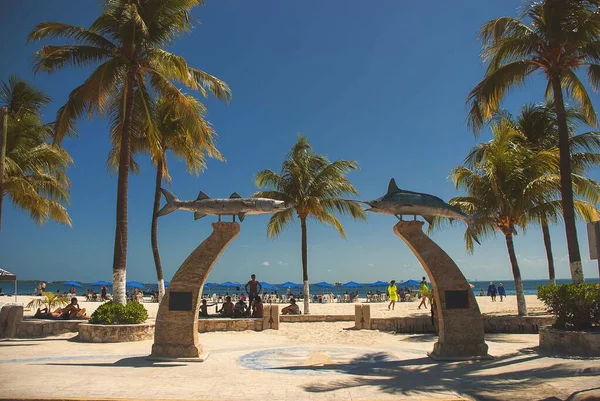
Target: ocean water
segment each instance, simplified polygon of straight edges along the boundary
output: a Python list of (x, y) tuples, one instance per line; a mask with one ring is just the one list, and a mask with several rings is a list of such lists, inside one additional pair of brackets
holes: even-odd
[[(347, 288), (339, 286), (332, 288), (323, 288), (311, 285), (311, 294), (321, 294), (333, 292), (336, 295), (344, 294), (346, 291), (350, 293), (357, 290), (359, 291), (359, 296), (364, 298), (369, 290), (373, 292), (380, 291), (385, 292), (387, 287), (373, 287), (366, 284), (358, 288)], [(543, 279), (539, 280), (523, 280), (524, 292), (527, 295), (535, 295), (537, 292), (537, 286), (548, 284), (548, 279)], [(33, 294), (38, 282), (32, 281), (17, 281), (17, 295), (29, 295)], [(230, 294), (246, 292), (243, 287), (224, 287), (216, 286), (204, 291), (205, 293)], [(64, 285), (62, 281), (57, 281), (53, 282), (47, 282), (46, 290), (53, 292), (59, 290), (62, 292), (71, 290), (69, 285)], [(493, 282), (497, 286), (500, 282), (504, 285), (507, 295), (515, 295), (514, 280), (499, 280)], [(477, 296), (482, 288), (486, 292), (490, 281), (470, 281), (474, 286), (473, 291)], [(14, 295), (14, 282), (1, 282), (0, 287), (6, 295)], [(77, 294), (84, 295), (89, 287), (96, 292), (100, 292), (100, 287), (92, 287), (87, 283), (81, 283), (83, 288), (77, 288)], [(145, 290), (149, 292), (157, 290), (157, 283), (143, 283), (146, 285)], [(565, 279), (559, 279), (556, 283), (563, 284), (571, 282), (571, 280)], [(586, 283), (600, 283), (599, 279), (586, 279)], [(287, 291), (287, 287), (280, 287), (276, 285), (280, 294)], [(301, 293), (303, 289), (292, 289), (291, 291), (295, 294)]]

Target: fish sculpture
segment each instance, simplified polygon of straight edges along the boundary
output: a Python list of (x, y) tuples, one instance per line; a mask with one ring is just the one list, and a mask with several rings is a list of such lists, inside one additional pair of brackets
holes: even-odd
[(211, 198), (201, 190), (196, 200), (192, 201), (181, 201), (171, 192), (165, 189), (161, 189), (167, 203), (158, 213), (158, 216), (163, 216), (177, 210), (185, 210), (194, 212), (194, 220), (202, 218), (209, 214), (219, 216), (219, 221), (221, 221), (221, 216), (233, 216), (233, 222), (237, 216), (242, 222), (246, 215), (267, 214), (271, 214), (288, 209), (283, 201), (276, 200), (265, 198), (243, 198), (235, 192), (228, 198)]
[(449, 218), (450, 220), (457, 219), (461, 219), (466, 223), (469, 231), (474, 240), (479, 243), (472, 226), (476, 223), (476, 217), (467, 215), (458, 208), (448, 204), (438, 197), (432, 195), (399, 189), (393, 177), (389, 183), (388, 190), (385, 195), (373, 201), (361, 202), (371, 206), (366, 211), (383, 214), (394, 215), (401, 221), (403, 215), (421, 216), (431, 225), (434, 216)]

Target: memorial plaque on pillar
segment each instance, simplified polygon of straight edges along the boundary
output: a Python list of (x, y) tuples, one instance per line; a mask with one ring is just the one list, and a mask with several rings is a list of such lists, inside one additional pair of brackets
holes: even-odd
[(192, 292), (170, 292), (169, 297), (169, 311), (192, 311)]
[(445, 293), (446, 309), (465, 309), (469, 308), (469, 295), (468, 290), (446, 290)]

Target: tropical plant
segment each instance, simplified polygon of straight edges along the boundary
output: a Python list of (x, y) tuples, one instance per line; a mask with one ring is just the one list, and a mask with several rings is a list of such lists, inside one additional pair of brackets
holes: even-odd
[(27, 212), (38, 225), (42, 225), (49, 219), (71, 226), (71, 221), (64, 205), (68, 204), (70, 183), (65, 171), (73, 162), (67, 151), (56, 145), (52, 145), (53, 124), (43, 124), (40, 117), (41, 109), (50, 102), (50, 98), (43, 92), (34, 88), (24, 81), (12, 75), (8, 80), (2, 83), (0, 89), (0, 107), (7, 107), (7, 137), (2, 184), (0, 191), (0, 219), (2, 214), (2, 201), (5, 196), (9, 196), (14, 206)]
[(571, 284), (538, 286), (538, 290), (537, 297), (544, 302), (549, 309), (556, 317), (556, 322), (552, 327), (563, 330), (590, 330), (595, 326), (600, 326), (600, 285), (596, 284), (591, 284), (583, 283), (577, 285)]
[(355, 195), (359, 193), (346, 177), (349, 172), (358, 170), (358, 165), (355, 161), (338, 160), (330, 163), (326, 157), (315, 153), (304, 136), (300, 136), (297, 142), (292, 148), (279, 173), (266, 169), (257, 173), (255, 179), (256, 185), (260, 188), (266, 187), (266, 190), (255, 193), (254, 197), (264, 197), (283, 201), (291, 208), (275, 213), (271, 218), (268, 224), (267, 231), (268, 236), (275, 237), (279, 235), (285, 227), (292, 223), (294, 211), (301, 223), (301, 241), (303, 281), (304, 313), (309, 314), (309, 301), (310, 297), (308, 279), (307, 246), (307, 219), (311, 218), (335, 228), (344, 239), (345, 232), (340, 222), (333, 214), (337, 212), (342, 215), (348, 215), (355, 219), (366, 219), (365, 210), (356, 202), (340, 198), (349, 194)]
[(188, 65), (185, 59), (162, 49), (182, 33), (190, 30), (194, 24), (190, 12), (193, 7), (203, 4), (204, 0), (111, 0), (103, 3), (103, 12), (88, 29), (58, 22), (45, 22), (37, 25), (29, 35), (29, 41), (51, 38), (68, 40), (77, 43), (58, 46), (45, 45), (36, 54), (34, 69), (50, 72), (68, 66), (95, 66), (95, 70), (83, 83), (71, 92), (67, 101), (58, 111), (56, 125), (56, 139), (59, 143), (74, 126), (78, 118), (88, 114), (111, 115), (111, 136), (119, 155), (118, 169), (116, 230), (113, 265), (114, 301), (124, 304), (127, 240), (127, 216), (128, 174), (130, 170), (131, 139), (146, 134), (152, 154), (160, 153), (160, 141), (153, 117), (154, 101), (149, 92), (153, 91), (160, 97), (175, 104), (181, 113), (196, 114), (194, 104), (176, 87), (175, 82), (206, 95), (206, 88), (220, 99), (230, 99), (230, 90), (224, 82), (209, 74)]
[(30, 309), (40, 309), (47, 308), (48, 312), (49, 312), (56, 308), (64, 306), (70, 303), (70, 299), (67, 295), (59, 294), (49, 292), (45, 292), (40, 298), (35, 298), (28, 303), (26, 307)]
[[(571, 179), (573, 183), (575, 195), (579, 198), (574, 201), (576, 215), (587, 221), (595, 220), (599, 216), (594, 204), (600, 202), (600, 187), (597, 182), (584, 176), (585, 171), (594, 166), (600, 165), (600, 154), (597, 153), (600, 148), (600, 133), (590, 132), (573, 136), (578, 122), (584, 122), (586, 118), (573, 108), (567, 108), (567, 120), (569, 124), (572, 172)], [(507, 111), (495, 112), (491, 122), (503, 122), (508, 126), (522, 134), (526, 141), (522, 144), (534, 152), (556, 150), (558, 130), (554, 105), (550, 102), (546, 104), (534, 104), (524, 105), (515, 120)], [(551, 284), (555, 284), (555, 273), (550, 234), (549, 225), (557, 223), (561, 218), (562, 204), (560, 200), (560, 172), (556, 171), (543, 174), (540, 179), (544, 187), (554, 186), (554, 200), (550, 197), (540, 204), (533, 206), (529, 212), (529, 219), (539, 223), (541, 227), (548, 263), (549, 279)], [(538, 181), (534, 180), (531, 185), (537, 185)]]
[(597, 119), (590, 98), (576, 71), (582, 67), (587, 66), (588, 80), (593, 89), (598, 90), (600, 86), (600, 5), (597, 0), (544, 0), (529, 2), (520, 18), (503, 17), (495, 19), (483, 25), (480, 31), (480, 37), (483, 43), (483, 59), (489, 63), (484, 79), (469, 93), (468, 102), (470, 108), (468, 124), (476, 133), (500, 106), (501, 101), (510, 89), (524, 83), (526, 79), (536, 71), (544, 72), (547, 83), (546, 96), (554, 100), (558, 133), (558, 146), (560, 154), (560, 168), (562, 211), (565, 226), (572, 280), (576, 283), (583, 282), (583, 273), (576, 229), (568, 125), (565, 106), (565, 96), (577, 100), (588, 125), (597, 126)]
[(148, 316), (148, 312), (143, 305), (137, 302), (128, 301), (125, 305), (111, 301), (109, 301), (99, 306), (92, 314), (89, 320), (89, 323), (94, 324), (113, 325), (111, 324), (140, 324), (147, 320)]

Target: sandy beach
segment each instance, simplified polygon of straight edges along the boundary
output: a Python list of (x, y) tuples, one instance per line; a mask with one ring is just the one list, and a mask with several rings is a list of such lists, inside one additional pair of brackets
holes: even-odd
[[(367, 303), (371, 305), (371, 315), (374, 317), (396, 317), (426, 315), (430, 314), (429, 309), (418, 309), (419, 302), (402, 302), (396, 303), (395, 310), (387, 310), (387, 303)], [(492, 302), (489, 297), (476, 297), (481, 313), (489, 315), (517, 315), (517, 308), (516, 297), (512, 296), (504, 299), (504, 302)], [(354, 303), (331, 303), (325, 304), (315, 303), (311, 303), (310, 308), (311, 315), (354, 315)], [(534, 295), (525, 295), (529, 314), (544, 314), (546, 311), (544, 304)], [(78, 297), (81, 308), (85, 308), (89, 315), (102, 303), (98, 302), (84, 302), (85, 297)], [(150, 319), (155, 318), (158, 310), (158, 303), (151, 303), (147, 302), (143, 304), (148, 311)], [(17, 302), (27, 305), (34, 297), (30, 296), (19, 296)], [(14, 302), (14, 297), (2, 297), (5, 299), (0, 298), (0, 302)], [(29, 316), (34, 314), (36, 310), (26, 310), (24, 315)], [(215, 313), (215, 307), (210, 307), (209, 313)], [(365, 303), (365, 299), (361, 299), (359, 303)], [(279, 304), (283, 306), (288, 304)]]

